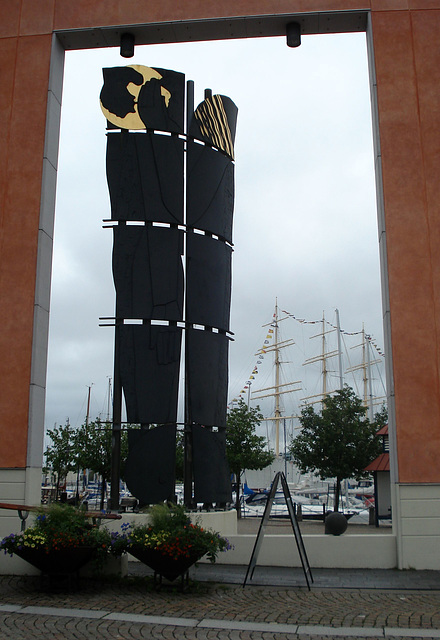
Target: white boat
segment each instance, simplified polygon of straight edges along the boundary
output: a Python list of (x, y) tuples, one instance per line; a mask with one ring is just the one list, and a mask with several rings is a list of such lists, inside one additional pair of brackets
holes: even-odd
[[(326, 500), (322, 501), (318, 499), (311, 500), (310, 498), (297, 494), (291, 494), (292, 501), (296, 510), (297, 515), (301, 514), (302, 519), (324, 520), (326, 512), (333, 510), (331, 506)], [(267, 503), (268, 491), (259, 491), (247, 496), (242, 496), (241, 505), (241, 512), (244, 517), (262, 517)], [(280, 518), (289, 517), (288, 509), (283, 492), (277, 492), (273, 502), (270, 517)], [(348, 519), (353, 517), (359, 515), (362, 510), (362, 504), (360, 509), (343, 502), (341, 511)]]

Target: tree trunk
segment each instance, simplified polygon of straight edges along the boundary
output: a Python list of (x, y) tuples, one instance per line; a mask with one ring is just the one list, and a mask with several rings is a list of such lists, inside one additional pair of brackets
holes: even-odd
[(241, 471), (237, 473), (236, 474), (236, 506), (235, 506), (237, 513), (237, 518), (241, 518), (241, 514), (240, 495), (240, 485)]
[(335, 512), (339, 511), (340, 492), (341, 486), (341, 480), (340, 478), (336, 478), (335, 492), (334, 499), (334, 510)]

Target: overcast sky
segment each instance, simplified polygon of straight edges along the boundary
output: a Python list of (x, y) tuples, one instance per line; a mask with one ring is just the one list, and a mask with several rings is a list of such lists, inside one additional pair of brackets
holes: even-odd
[[(262, 347), (268, 331), (262, 325), (271, 321), (277, 297), (279, 308), (308, 321), (320, 321), (323, 313), (335, 325), (335, 308), (340, 310), (341, 326), (346, 332), (360, 331), (363, 324), (383, 352), (382, 319), (370, 103), (365, 33), (303, 37), (301, 48), (289, 49), (282, 38), (136, 47), (135, 56), (127, 62), (116, 49), (68, 52), (66, 57), (57, 197), (45, 428), (70, 420), (74, 426), (85, 421), (88, 386), (92, 385), (90, 417), (107, 417), (109, 377), (113, 375), (113, 329), (99, 327), (99, 316), (114, 316), (114, 291), (111, 268), (112, 233), (102, 227), (102, 220), (111, 217), (105, 171), (106, 123), (99, 106), (103, 67), (136, 64), (177, 70), (195, 81), (196, 105), (202, 100), (205, 87), (230, 97), (239, 108), (236, 142), (236, 180), (231, 328), (236, 337), (230, 348), (230, 399), (239, 395), (256, 365), (256, 351)], [(303, 368), (303, 360), (321, 352), (321, 338), (308, 339), (320, 332), (320, 325), (302, 324), (290, 318), (282, 323), (283, 338), (294, 337), (296, 345), (286, 359), (286, 379), (301, 379), (302, 392), (293, 395), (296, 406), (300, 398), (321, 391), (320, 363)], [(273, 368), (267, 356), (261, 365), (253, 388), (272, 385)], [(354, 362), (359, 337), (346, 337), (348, 351)], [(329, 350), (336, 348), (336, 334), (328, 334)], [(271, 413), (274, 403), (260, 402), (265, 413)], [(286, 415), (296, 410), (285, 401)], [(334, 358), (330, 367), (338, 367)]]

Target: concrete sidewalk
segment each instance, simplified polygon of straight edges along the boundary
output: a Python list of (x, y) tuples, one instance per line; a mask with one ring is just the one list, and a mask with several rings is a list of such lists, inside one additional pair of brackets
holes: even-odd
[(399, 638), (418, 637), (440, 638), (440, 572), (356, 571), (312, 570), (316, 581), (309, 592), (301, 570), (257, 567), (253, 581), (243, 589), (241, 585), (247, 568), (221, 565), (200, 565), (191, 572), (197, 580), (185, 594), (173, 587), (155, 591), (146, 577), (147, 570), (138, 563), (130, 563), (131, 578), (124, 580), (103, 580), (83, 579), (77, 591), (42, 592), (40, 578), (0, 576), (0, 639), (15, 640), (105, 638), (131, 639), (150, 638), (254, 640), (285, 639), (313, 637)]
[[(317, 569), (311, 568), (313, 578), (312, 589), (359, 589), (416, 590), (440, 590), (440, 571), (400, 571), (396, 569)], [(246, 585), (265, 586), (275, 586), (291, 588), (307, 588), (307, 582), (302, 568), (277, 567), (264, 567), (257, 564), (252, 579), (247, 581)], [(191, 569), (190, 575), (195, 580), (243, 585), (247, 570), (246, 566), (200, 564), (196, 567)], [(130, 572), (134, 575), (147, 575), (147, 569), (138, 563), (130, 563)]]

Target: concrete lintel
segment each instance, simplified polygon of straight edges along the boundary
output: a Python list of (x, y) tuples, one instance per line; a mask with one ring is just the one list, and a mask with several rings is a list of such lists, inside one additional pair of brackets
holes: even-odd
[(127, 30), (135, 36), (136, 45), (249, 38), (256, 37), (285, 36), (287, 23), (294, 21), (299, 22), (303, 35), (334, 33), (366, 32), (368, 11), (357, 11), (347, 11), (276, 14), (248, 16), (222, 17), (205, 20), (185, 20), (169, 22), (158, 22), (147, 24), (132, 24), (76, 30), (57, 31), (57, 36), (61, 44), (66, 50), (113, 47), (119, 47), (121, 33)]

